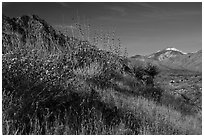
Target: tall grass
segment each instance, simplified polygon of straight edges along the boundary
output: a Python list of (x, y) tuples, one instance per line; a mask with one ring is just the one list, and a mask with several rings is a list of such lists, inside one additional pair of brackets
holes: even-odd
[(80, 16), (76, 17), (72, 18), (72, 22), (71, 25), (65, 26), (67, 25), (58, 25), (54, 27), (65, 35), (75, 38), (76, 38), (81, 41), (88, 41), (90, 44), (95, 46), (103, 50), (111, 52), (119, 56), (129, 57), (128, 56), (127, 47), (124, 47), (126, 45), (123, 45), (121, 39), (118, 37), (117, 36), (115, 29), (105, 30), (106, 29), (102, 26), (96, 26), (94, 29), (94, 27), (91, 23), (91, 21), (87, 18), (85, 18), (81, 19)]
[(188, 115), (183, 115), (179, 112), (170, 107), (168, 107), (161, 105), (156, 104), (154, 101), (148, 100), (142, 97), (135, 98), (133, 97), (128, 97), (128, 99), (123, 96), (125, 95), (119, 96), (117, 96), (117, 92), (115, 90), (115, 94), (112, 94), (114, 99), (114, 102), (116, 102), (117, 107), (122, 108), (123, 111), (127, 110), (132, 112), (132, 114), (136, 115), (136, 117), (142, 120), (142, 124), (140, 130), (142, 133), (147, 131), (142, 131), (148, 129), (148, 132), (152, 134), (201, 134), (202, 128), (201, 123), (202, 125), (202, 121), (200, 121), (200, 117), (196, 117)]

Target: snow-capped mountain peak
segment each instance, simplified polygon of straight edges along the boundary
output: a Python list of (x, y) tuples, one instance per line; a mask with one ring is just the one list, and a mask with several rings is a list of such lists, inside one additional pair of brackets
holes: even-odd
[(166, 47), (166, 50), (170, 50), (179, 51), (178, 49), (172, 47), (168, 47), (167, 49)]
[(177, 55), (182, 55), (187, 54), (175, 48), (172, 47), (168, 47), (162, 50), (157, 51), (157, 52), (152, 54), (146, 57), (149, 58), (150, 60), (150, 58), (161, 61), (164, 60), (174, 57), (179, 56)]
[(180, 52), (184, 54), (188, 54), (184, 52), (172, 47), (169, 47), (164, 50), (176, 51)]

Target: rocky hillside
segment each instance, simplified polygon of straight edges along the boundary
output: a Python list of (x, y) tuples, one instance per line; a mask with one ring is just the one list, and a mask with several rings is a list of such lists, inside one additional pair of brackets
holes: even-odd
[[(12, 46), (16, 45), (18, 43), (19, 45), (23, 45), (28, 44), (39, 46), (37, 45), (45, 46), (41, 48), (45, 48), (51, 51), (52, 49), (57, 48), (56, 45), (63, 46), (65, 41), (65, 38), (62, 36), (58, 35), (54, 29), (48, 23), (37, 16), (36, 15), (28, 16), (27, 15), (15, 18), (10, 18), (3, 15), (2, 20), (2, 30), (3, 46), (3, 52), (5, 52), (10, 49), (8, 48), (13, 48)], [(47, 48), (45, 45), (48, 45)]]
[[(51, 53), (54, 52), (64, 52), (64, 54), (68, 54), (70, 53), (74, 54), (76, 53), (79, 55), (75, 55), (73, 60), (77, 61), (75, 63), (80, 65), (81, 64), (93, 61), (93, 59), (95, 60), (106, 61), (112, 58), (112, 60), (116, 60), (116, 58), (120, 58), (118, 60), (118, 64), (124, 63), (126, 62), (123, 57), (119, 57), (111, 52), (106, 52), (93, 45), (92, 45), (87, 41), (83, 41), (72, 37), (66, 36), (62, 33), (61, 32), (56, 30), (44, 20), (39, 17), (36, 15), (25, 15), (20, 17), (14, 18), (10, 18), (4, 15), (3, 14), (2, 21), (2, 41), (3, 49), (2, 47), (3, 54), (4, 54), (10, 51), (14, 51), (17, 47), (23, 49), (34, 48), (38, 50), (39, 51), (47, 51)], [(81, 58), (81, 56), (87, 57), (85, 58)], [(83, 53), (86, 52), (86, 54)]]

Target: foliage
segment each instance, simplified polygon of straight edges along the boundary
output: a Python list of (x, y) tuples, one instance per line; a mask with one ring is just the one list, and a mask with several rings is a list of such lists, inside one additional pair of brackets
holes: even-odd
[(144, 82), (145, 82), (146, 85), (150, 85), (154, 86), (154, 80), (155, 76), (159, 74), (159, 69), (155, 66), (151, 64), (147, 64), (145, 67), (141, 66), (135, 67), (133, 69), (133, 73), (135, 77)]
[(146, 73), (153, 78), (157, 75), (159, 74), (159, 69), (155, 66), (149, 63), (148, 63), (145, 70)]

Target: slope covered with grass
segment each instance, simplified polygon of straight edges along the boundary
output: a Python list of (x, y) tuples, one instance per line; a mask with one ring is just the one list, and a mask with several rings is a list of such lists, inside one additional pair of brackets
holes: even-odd
[(34, 15), (32, 16), (24, 16), (12, 19), (3, 15), (3, 30), (2, 35), (3, 39), (2, 66), (2, 84), (3, 106), (2, 110), (3, 114), (2, 119), (3, 134), (84, 134), (181, 134), (201, 134), (201, 116), (184, 115), (172, 107), (162, 105), (162, 90), (159, 86), (154, 84), (154, 76), (158, 73), (153, 66), (147, 66), (144, 68), (129, 68), (127, 59), (114, 53), (101, 50), (87, 41), (82, 41), (75, 38), (66, 36), (52, 28), (48, 23)]

